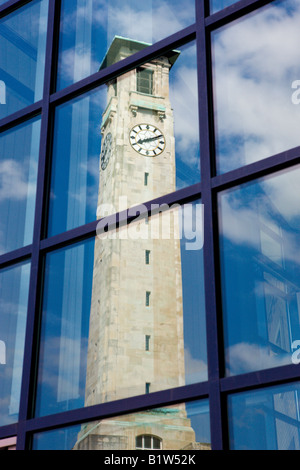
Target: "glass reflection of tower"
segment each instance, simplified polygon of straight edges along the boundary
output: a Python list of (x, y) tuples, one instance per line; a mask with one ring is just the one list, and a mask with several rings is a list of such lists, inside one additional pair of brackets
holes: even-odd
[[(96, 239), (86, 383), (86, 406), (184, 385), (184, 352), (180, 238), (173, 235), (178, 229), (176, 217), (170, 216), (170, 239), (148, 236), (137, 241), (131, 238), (123, 239), (117, 234), (115, 238)], [(102, 121), (102, 144), (100, 160), (100, 181), (98, 208), (113, 206), (117, 213), (122, 199), (126, 198), (125, 209), (176, 190), (175, 145), (173, 115), (169, 97), (169, 73), (180, 52), (172, 51), (135, 70), (130, 71), (108, 84), (108, 98)], [(179, 449), (195, 446), (195, 434), (187, 418), (184, 404), (172, 409), (164, 409), (111, 419), (83, 429), (78, 437), (76, 448), (85, 449), (120, 449), (151, 448)], [(104, 67), (144, 48), (145, 44), (115, 36), (103, 62)], [(149, 227), (155, 222), (149, 219)]]

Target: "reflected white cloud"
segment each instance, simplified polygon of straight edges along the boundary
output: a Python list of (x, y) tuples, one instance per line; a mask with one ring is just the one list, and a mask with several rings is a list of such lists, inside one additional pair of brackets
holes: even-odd
[[(292, 82), (300, 77), (298, 51), (300, 4), (292, 0), (285, 2), (282, 7), (277, 1), (272, 7), (262, 9), (251, 17), (225, 28), (214, 36), (215, 90), (216, 122), (220, 170), (223, 172), (294, 147), (299, 145), (300, 108), (292, 104)], [(293, 16), (288, 10), (293, 6)]]
[(0, 364), (6, 364), (6, 345), (4, 341), (0, 340)]
[(34, 195), (35, 193), (36, 186), (35, 182), (28, 182), (25, 176), (24, 171), (24, 162), (20, 163), (12, 159), (6, 159), (0, 162), (0, 202), (7, 200), (20, 200), (28, 198), (30, 195)]
[(253, 185), (248, 185), (248, 188), (254, 188), (251, 200), (244, 185), (245, 192), (241, 189), (224, 194), (221, 198), (221, 221), (220, 228), (222, 235), (238, 245), (245, 245), (260, 252), (261, 250), (261, 244), (260, 234), (264, 226), (277, 233), (284, 242), (284, 257), (286, 261), (291, 261), (300, 265), (299, 239), (300, 219), (300, 197), (299, 188), (300, 170), (298, 166), (297, 167), (286, 171), (265, 179)]
[(193, 357), (189, 349), (185, 349), (184, 353), (185, 365), (185, 374), (186, 378), (185, 383), (190, 384), (205, 381), (207, 380), (207, 363), (201, 359)]
[(227, 375), (234, 375), (246, 372), (250, 372), (263, 369), (278, 367), (292, 363), (292, 353), (287, 353), (284, 355), (277, 356), (273, 353), (271, 353), (269, 348), (260, 346), (256, 344), (243, 342), (227, 347), (226, 354), (228, 368), (227, 369)]

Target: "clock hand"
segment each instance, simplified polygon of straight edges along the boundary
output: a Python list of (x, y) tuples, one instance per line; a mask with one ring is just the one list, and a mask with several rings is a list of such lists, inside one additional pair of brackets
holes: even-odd
[(144, 143), (153, 141), (158, 140), (158, 139), (163, 137), (163, 135), (157, 135), (159, 136), (155, 136), (150, 138), (142, 139), (144, 140), (140, 139), (137, 143), (139, 144), (143, 144)]

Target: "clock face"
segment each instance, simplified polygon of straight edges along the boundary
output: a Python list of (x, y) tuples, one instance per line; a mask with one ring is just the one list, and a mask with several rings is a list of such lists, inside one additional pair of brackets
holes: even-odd
[(101, 166), (102, 170), (105, 170), (107, 166), (111, 155), (112, 141), (112, 134), (110, 133), (108, 133), (105, 138), (103, 143), (100, 157), (101, 161)]
[(164, 150), (165, 146), (165, 138), (161, 131), (153, 125), (147, 124), (139, 124), (134, 127), (130, 132), (129, 138), (131, 146), (135, 151), (144, 156), (150, 157), (154, 157), (161, 154)]

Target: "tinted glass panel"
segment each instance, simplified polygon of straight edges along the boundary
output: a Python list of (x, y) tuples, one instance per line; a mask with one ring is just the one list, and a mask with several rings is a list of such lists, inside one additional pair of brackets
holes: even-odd
[[(140, 215), (132, 222), (118, 230), (113, 230), (114, 224), (105, 227), (106, 219), (99, 223), (97, 239), (48, 254), (46, 264), (37, 401), (37, 415), (43, 415), (78, 407), (91, 405), (207, 380), (206, 337), (203, 274), (202, 204), (186, 204), (181, 210), (177, 207), (155, 207), (156, 214), (146, 220)], [(150, 249), (152, 255), (149, 264), (145, 263), (145, 249)], [(145, 305), (146, 292), (150, 292), (150, 303)], [(145, 347), (145, 337), (151, 338), (147, 351)]]
[[(210, 441), (209, 406), (207, 400), (193, 402), (156, 409), (100, 421), (43, 433), (36, 434), (33, 439), (33, 450), (132, 450), (146, 448), (150, 449), (175, 450), (185, 449), (187, 451), (194, 450), (210, 450)], [(147, 439), (147, 446), (144, 444)]]
[(220, 208), (222, 299), (224, 320), (226, 369), (229, 375), (293, 363), (293, 351), (297, 346), (296, 342), (300, 340), (300, 285), (299, 281), (300, 263), (299, 255), (300, 247), (300, 201), (299, 186), (300, 170), (298, 166), (292, 169), (238, 188), (221, 193), (219, 198)]
[(51, 186), (49, 208), (49, 219), (48, 232), (49, 236), (83, 225), (96, 219), (99, 179), (99, 162), (101, 137), (100, 126), (101, 112), (104, 108), (105, 98), (105, 89), (101, 89), (85, 95), (57, 108), (55, 115), (55, 120)]
[(237, 2), (239, 0), (210, 0), (210, 13), (214, 13), (233, 4)]
[(300, 439), (299, 400), (300, 388), (298, 382), (297, 384), (283, 385), (258, 391), (253, 391), (246, 393), (242, 393), (229, 397), (229, 419), (230, 441), (231, 449), (238, 450), (300, 450)]
[(37, 101), (42, 99), (45, 56), (47, 21), (48, 7), (48, 0), (34, 0), (5, 17), (0, 19), (0, 119)]
[(300, 69), (297, 44), (300, 34), (299, 28), (300, 4), (292, 0), (273, 2), (268, 6), (213, 33), (214, 101), (215, 105), (216, 160), (218, 173), (225, 172), (281, 152), (299, 145), (299, 83)]
[(29, 283), (30, 267), (30, 263), (25, 263), (9, 268), (0, 270), (0, 426), (16, 422), (18, 419), (19, 407), (23, 362), (25, 332), (27, 313), (27, 307)]
[[(109, 47), (116, 37), (130, 38), (139, 42), (139, 50), (195, 22), (195, 0), (186, 0), (184, 8), (179, 0), (112, 0), (108, 2), (104, 0), (62, 0), (61, 32), (59, 47), (58, 80), (57, 85), (59, 89), (98, 71), (100, 67), (104, 67), (123, 58), (119, 56), (115, 56), (113, 48), (109, 57), (103, 60)], [(124, 51), (125, 56), (137, 52), (136, 47), (132, 49), (130, 44)]]
[(85, 381), (88, 330), (91, 295), (91, 283), (94, 240), (90, 241), (72, 246), (70, 248), (51, 253), (46, 257), (44, 292), (39, 368), (36, 409), (38, 414), (48, 414), (83, 406)]
[[(191, 44), (176, 51), (169, 51), (155, 61), (143, 65), (143, 91), (138, 91), (137, 86), (141, 68), (129, 72), (108, 83), (105, 87), (93, 91), (57, 108), (55, 118), (52, 177), (50, 199), (48, 235), (53, 235), (76, 227), (97, 219), (97, 204), (100, 217), (103, 205), (111, 204), (111, 212), (118, 212), (133, 205), (156, 198), (200, 181), (199, 132), (198, 128), (196, 54), (195, 45)], [(134, 41), (119, 38), (115, 46), (120, 49), (129, 42), (134, 46)]]
[(0, 254), (28, 245), (32, 242), (36, 195), (36, 186), (40, 136), (40, 119), (37, 118), (10, 130), (0, 134)]

